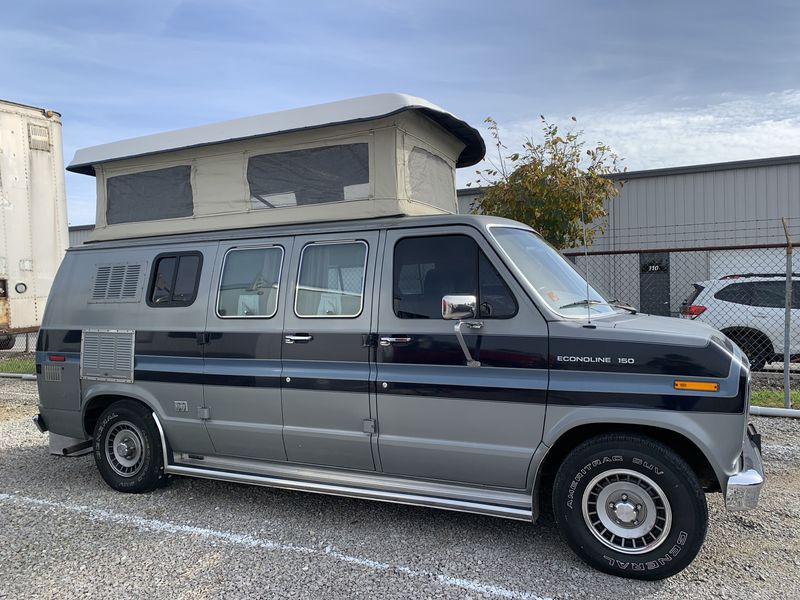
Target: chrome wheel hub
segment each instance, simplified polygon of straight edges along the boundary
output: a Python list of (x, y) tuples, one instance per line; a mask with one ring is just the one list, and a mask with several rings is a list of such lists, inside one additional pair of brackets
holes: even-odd
[(132, 423), (125, 421), (114, 424), (106, 434), (104, 442), (106, 458), (109, 465), (118, 475), (125, 477), (133, 477), (141, 470), (144, 460), (144, 451), (143, 436), (139, 428)]
[(672, 519), (671, 507), (662, 489), (650, 478), (638, 472), (626, 469), (618, 469), (602, 473), (590, 481), (585, 490), (582, 501), (582, 509), (585, 523), (594, 536), (607, 547), (619, 552), (629, 554), (640, 554), (651, 551), (663, 543), (670, 531)]

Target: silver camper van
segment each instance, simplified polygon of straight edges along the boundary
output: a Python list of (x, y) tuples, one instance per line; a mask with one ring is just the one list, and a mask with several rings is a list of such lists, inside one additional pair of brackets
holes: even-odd
[(416, 97), (387, 94), (145, 137), (78, 151), (68, 169), (97, 177), (98, 225), (89, 244), (68, 250), (50, 296), (36, 350), (40, 408), (34, 421), (63, 455), (92, 451), (102, 478), (116, 491), (149, 492), (179, 475), (394, 502), (532, 521), (544, 510), (551, 511), (567, 543), (589, 564), (611, 574), (642, 579), (662, 579), (684, 569), (698, 553), (707, 529), (706, 492), (721, 492), (729, 510), (754, 509), (763, 483), (759, 436), (747, 422), (751, 371), (741, 350), (717, 330), (695, 322), (647, 315), (611, 305), (529, 226), (500, 218), (457, 214), (454, 171), (480, 161), (486, 149), (477, 131), (448, 112)]

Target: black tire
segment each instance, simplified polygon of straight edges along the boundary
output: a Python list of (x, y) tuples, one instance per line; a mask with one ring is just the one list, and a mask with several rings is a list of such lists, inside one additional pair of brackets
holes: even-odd
[(726, 334), (734, 343), (738, 345), (743, 352), (747, 356), (752, 371), (759, 371), (763, 370), (767, 362), (772, 360), (774, 356), (773, 344), (767, 335), (756, 330), (747, 330), (728, 333)]
[(123, 400), (114, 403), (104, 410), (95, 426), (93, 447), (95, 461), (102, 477), (110, 487), (118, 491), (130, 493), (141, 493), (150, 492), (167, 481), (163, 471), (163, 454), (160, 438), (150, 409), (132, 400)]
[(553, 486), (553, 513), (561, 534), (579, 557), (598, 570), (617, 576), (645, 580), (663, 579), (681, 571), (695, 558), (705, 538), (708, 519), (706, 500), (698, 479), (684, 460), (671, 449), (646, 436), (630, 434), (605, 434), (583, 442), (568, 455), (559, 468)]
[(0, 335), (0, 350), (8, 350), (12, 349), (15, 345), (16, 339), (15, 335)]

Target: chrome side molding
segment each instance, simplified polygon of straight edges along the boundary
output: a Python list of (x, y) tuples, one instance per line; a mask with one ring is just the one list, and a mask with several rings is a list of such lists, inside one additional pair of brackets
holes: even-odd
[(163, 469), (166, 474), (169, 464), (168, 457), (166, 440), (163, 428), (157, 415), (155, 412), (152, 412), (152, 416), (159, 432), (160, 440), (162, 449), (163, 461)]
[(314, 482), (240, 473), (180, 465), (167, 465), (164, 473), (269, 487), (379, 501), (480, 514), (518, 520), (532, 521), (532, 510), (505, 506), (400, 492), (396, 492)]

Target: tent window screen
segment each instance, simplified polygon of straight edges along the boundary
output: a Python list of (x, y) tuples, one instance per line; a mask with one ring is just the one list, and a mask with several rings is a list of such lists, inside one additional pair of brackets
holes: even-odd
[(225, 257), (217, 304), (217, 315), (222, 318), (271, 318), (276, 314), (283, 255), (283, 249), (279, 246), (271, 247), (230, 250)]
[(365, 199), (369, 198), (369, 156), (367, 143), (355, 143), (253, 156), (248, 159), (247, 174), (252, 208), (278, 208)]
[(319, 243), (306, 245), (302, 250), (295, 303), (295, 313), (300, 317), (357, 317), (362, 311), (367, 245), (363, 242), (347, 242), (345, 243)]
[(455, 171), (443, 158), (416, 146), (410, 153), (408, 167), (411, 198), (416, 201), (428, 204), (452, 213), (456, 212)]
[(193, 199), (191, 181), (191, 166), (187, 165), (111, 177), (107, 181), (107, 197), (106, 218), (107, 224), (117, 224), (193, 216)]

